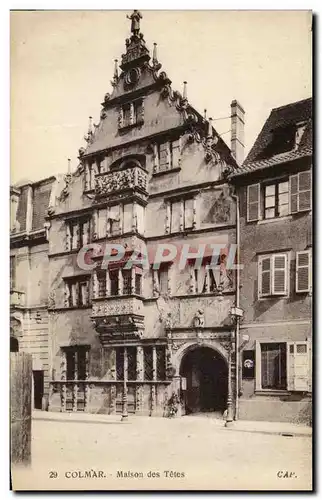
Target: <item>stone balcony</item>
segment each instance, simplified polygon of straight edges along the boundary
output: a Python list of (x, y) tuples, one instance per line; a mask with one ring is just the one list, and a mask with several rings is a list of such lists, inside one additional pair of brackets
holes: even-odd
[(115, 193), (119, 193), (125, 191), (147, 193), (148, 174), (146, 170), (138, 166), (134, 166), (128, 168), (100, 174), (96, 175), (95, 180), (95, 193), (97, 197), (109, 196)]
[(120, 295), (93, 299), (92, 314), (91, 316), (94, 327), (99, 334), (101, 342), (103, 345), (115, 340), (130, 338), (141, 338), (144, 332), (144, 306), (142, 300), (139, 296), (130, 295)]
[(19, 308), (24, 307), (25, 303), (25, 293), (20, 291), (14, 290), (10, 290), (10, 307), (13, 308)]

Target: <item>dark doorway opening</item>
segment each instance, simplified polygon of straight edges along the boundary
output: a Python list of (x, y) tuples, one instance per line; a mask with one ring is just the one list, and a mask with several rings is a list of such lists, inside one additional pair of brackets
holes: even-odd
[(10, 336), (10, 352), (19, 352), (19, 345), (18, 341), (16, 337)]
[(183, 396), (186, 413), (209, 412), (217, 412), (221, 414), (225, 411), (227, 403), (228, 375), (228, 369), (227, 364), (223, 357), (213, 349), (206, 347), (198, 347), (190, 351), (185, 355), (181, 362), (180, 375), (186, 379), (186, 390), (183, 391)]
[(44, 393), (44, 371), (42, 370), (33, 371), (34, 395), (34, 408), (37, 409), (42, 409), (42, 400)]

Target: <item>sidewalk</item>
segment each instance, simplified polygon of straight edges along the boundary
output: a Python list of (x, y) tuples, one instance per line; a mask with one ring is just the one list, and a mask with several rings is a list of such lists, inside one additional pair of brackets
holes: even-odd
[[(42, 420), (55, 422), (108, 424), (121, 425), (130, 425), (134, 423), (137, 425), (143, 424), (143, 428), (148, 421), (152, 423), (158, 422), (158, 425), (168, 425), (179, 426), (192, 424), (199, 425), (204, 422), (204, 417), (190, 415), (185, 417), (170, 419), (159, 417), (153, 417), (129, 415), (127, 422), (121, 422), (121, 415), (112, 415), (98, 414), (67, 412), (62, 413), (58, 412), (47, 412), (38, 410), (34, 410), (32, 414), (33, 420)], [(304, 425), (281, 422), (251, 421), (239, 420), (232, 423), (230, 427), (225, 427), (225, 421), (220, 419), (208, 417), (207, 421), (217, 428), (216, 430), (257, 433), (273, 435), (280, 435), (288, 437), (312, 437), (312, 428)]]

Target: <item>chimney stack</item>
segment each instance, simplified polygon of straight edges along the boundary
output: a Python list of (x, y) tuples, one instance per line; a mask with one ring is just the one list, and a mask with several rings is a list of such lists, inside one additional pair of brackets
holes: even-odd
[(231, 151), (238, 165), (242, 164), (244, 160), (244, 120), (245, 112), (242, 106), (236, 99), (231, 102)]

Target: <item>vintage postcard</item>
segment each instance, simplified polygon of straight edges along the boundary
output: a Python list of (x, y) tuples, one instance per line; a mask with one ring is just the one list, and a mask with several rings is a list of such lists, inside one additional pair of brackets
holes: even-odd
[(11, 424), (11, 477), (13, 490), (200, 490), (223, 491), (312, 490), (312, 17), (311, 11), (184, 11), (122, 10), (26, 11), (11, 11), (10, 360)]

